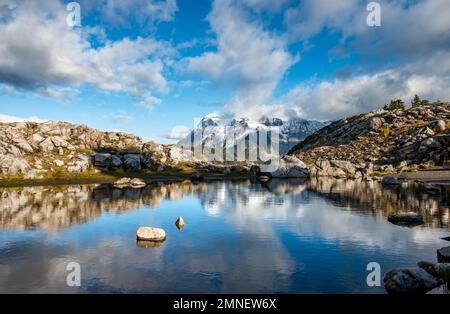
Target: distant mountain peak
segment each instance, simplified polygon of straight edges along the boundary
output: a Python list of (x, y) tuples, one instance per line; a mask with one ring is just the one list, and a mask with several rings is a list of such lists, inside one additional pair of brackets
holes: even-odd
[(232, 130), (235, 134), (237, 138), (244, 138), (248, 135), (259, 130), (263, 130), (269, 127), (279, 127), (280, 133), (280, 153), (285, 154), (295, 145), (308, 136), (326, 125), (322, 122), (300, 118), (294, 118), (287, 120), (283, 120), (279, 118), (275, 118), (263, 117), (257, 121), (253, 121), (247, 117), (231, 118), (224, 118), (215, 113), (205, 116), (195, 128), (184, 138), (177, 143), (187, 148), (191, 146), (194, 132), (202, 135), (202, 144), (207, 145), (221, 142), (226, 138), (226, 134)]

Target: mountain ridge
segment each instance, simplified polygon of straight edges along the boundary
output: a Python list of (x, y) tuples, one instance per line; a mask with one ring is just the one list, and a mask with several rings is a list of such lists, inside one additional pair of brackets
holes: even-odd
[(200, 135), (202, 145), (215, 145), (226, 142), (227, 132), (233, 131), (238, 141), (260, 130), (267, 130), (272, 127), (279, 127), (280, 135), (280, 154), (284, 155), (297, 143), (307, 136), (325, 126), (326, 124), (319, 121), (303, 119), (304, 118), (294, 118), (287, 120), (276, 118), (263, 117), (254, 122), (248, 118), (229, 118), (231, 119), (222, 118), (217, 114), (209, 114), (202, 118), (195, 128), (189, 132), (187, 136), (180, 140), (177, 144), (184, 147), (191, 147), (193, 143), (194, 132)]

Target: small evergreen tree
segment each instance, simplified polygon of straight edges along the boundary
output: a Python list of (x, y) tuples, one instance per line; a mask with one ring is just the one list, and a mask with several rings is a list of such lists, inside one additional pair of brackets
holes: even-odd
[(413, 100), (411, 100), (412, 107), (415, 108), (423, 106), (425, 106), (429, 105), (429, 101), (427, 100), (422, 100), (416, 93)]
[(413, 100), (411, 100), (412, 107), (417, 107), (421, 106), (421, 104), (422, 100), (420, 98), (416, 93)]
[(403, 101), (401, 99), (397, 99), (395, 100), (391, 100), (389, 104), (387, 104), (382, 108), (390, 111), (400, 109), (405, 109), (405, 105)]

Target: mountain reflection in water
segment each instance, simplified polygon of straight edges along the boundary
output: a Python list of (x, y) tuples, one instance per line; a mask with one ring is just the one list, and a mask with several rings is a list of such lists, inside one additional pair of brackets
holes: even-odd
[[(435, 260), (436, 249), (448, 244), (440, 237), (448, 236), (449, 222), (449, 194), (428, 194), (415, 185), (384, 190), (377, 182), (325, 179), (307, 180), (273, 180), (263, 184), (249, 181), (228, 181), (193, 184), (189, 181), (174, 183), (156, 183), (141, 189), (116, 189), (109, 185), (84, 185), (45, 187), (8, 188), (0, 189), (0, 292), (82, 292), (235, 293), (286, 293), (315, 292), (348, 293), (355, 292), (384, 293), (383, 287), (370, 288), (366, 284), (366, 264), (373, 261), (381, 263), (383, 274), (393, 268), (414, 266), (418, 260)], [(393, 211), (415, 211), (424, 213), (425, 224), (412, 228), (396, 226), (387, 222), (386, 216)], [(135, 231), (141, 225), (161, 227), (167, 231), (167, 241), (154, 246), (136, 242)], [(78, 261), (82, 269), (82, 286), (77, 289), (65, 285), (66, 266), (69, 261)], [(180, 232), (174, 225), (178, 216), (185, 217), (186, 227)]]
[(372, 181), (367, 182), (363, 181), (317, 178), (309, 181), (301, 180), (273, 180), (260, 186), (249, 181), (214, 183), (204, 183), (194, 184), (189, 181), (174, 183), (162, 183), (150, 185), (142, 189), (118, 189), (108, 185), (90, 185), (30, 187), (9, 189), (0, 189), (0, 230), (16, 230), (41, 228), (47, 230), (55, 230), (68, 227), (73, 224), (82, 224), (105, 213), (123, 213), (137, 209), (143, 206), (156, 207), (166, 200), (179, 200), (187, 196), (197, 196), (208, 214), (218, 214), (225, 203), (231, 203), (236, 209), (249, 210), (244, 207), (257, 196), (260, 209), (269, 209), (272, 215), (281, 208), (291, 205), (298, 199), (307, 202), (313, 192), (335, 206), (356, 212), (367, 213), (379, 218), (384, 218), (392, 212), (399, 211), (408, 211), (423, 212), (427, 226), (449, 228), (449, 216), (450, 202), (446, 194), (428, 194), (413, 183), (407, 187), (400, 187), (392, 189), (383, 188), (379, 183)]

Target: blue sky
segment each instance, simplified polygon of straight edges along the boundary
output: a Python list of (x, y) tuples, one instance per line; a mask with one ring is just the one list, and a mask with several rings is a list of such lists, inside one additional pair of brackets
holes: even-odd
[(80, 0), (81, 27), (70, 28), (67, 24), (67, 1), (0, 0), (0, 121), (39, 120), (65, 120), (105, 130), (121, 130), (162, 142), (176, 142), (194, 123), (194, 119), (216, 111), (228, 117), (243, 117), (257, 119), (264, 115), (281, 118), (302, 117), (307, 119), (330, 120), (378, 108), (392, 98), (401, 98), (408, 102), (416, 92), (425, 98), (447, 100), (450, 83), (450, 2), (446, 0), (392, 0), (380, 1), (381, 27), (369, 27), (367, 23), (369, 1), (357, 0), (278, 0), (146, 0)]

